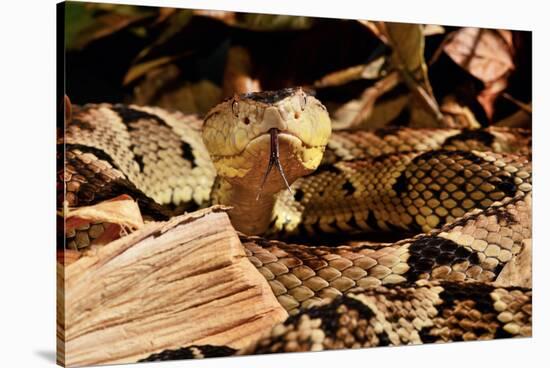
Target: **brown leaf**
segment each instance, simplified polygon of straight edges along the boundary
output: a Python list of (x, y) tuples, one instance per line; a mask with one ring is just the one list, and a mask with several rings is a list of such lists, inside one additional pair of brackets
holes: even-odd
[(488, 118), (492, 119), (494, 112), (494, 102), (502, 92), (506, 89), (507, 85), (507, 75), (501, 78), (492, 82), (487, 83), (485, 89), (476, 97), (478, 101), (483, 108)]
[(155, 41), (149, 45), (139, 53), (135, 60), (141, 60), (146, 56), (154, 49), (159, 46), (164, 44), (165, 42), (178, 33), (188, 24), (191, 19), (193, 15), (192, 10), (181, 9), (177, 9), (177, 11), (170, 14), (162, 21), (167, 24)]
[(385, 57), (380, 57), (367, 64), (363, 64), (336, 71), (328, 74), (322, 78), (314, 82), (313, 87), (318, 88), (333, 87), (343, 85), (355, 80), (364, 79), (377, 79), (386, 74), (384, 67), (385, 61)]
[(106, 244), (120, 237), (121, 232), (139, 229), (144, 225), (138, 205), (132, 198), (127, 195), (122, 195), (107, 201), (102, 202), (95, 205), (82, 207), (68, 211), (65, 218), (65, 231), (69, 231), (90, 223), (102, 223), (106, 229), (101, 236), (93, 241), (91, 245), (101, 245)]
[(421, 25), (415, 24), (385, 22), (385, 27), (389, 42), (392, 46), (395, 63), (402, 66), (403, 68), (412, 73), (415, 73), (425, 67), (424, 58), (424, 38)]
[(265, 31), (277, 31), (300, 30), (309, 29), (313, 24), (315, 18), (300, 16), (266, 14), (243, 13), (238, 13), (236, 16), (236, 21), (235, 26), (252, 30)]
[(532, 239), (526, 239), (522, 241), (522, 251), (516, 256), (511, 259), (503, 268), (494, 282), (494, 284), (500, 287), (517, 286), (527, 288), (532, 288)]
[(425, 24), (422, 29), (424, 36), (429, 36), (434, 35), (441, 34), (445, 33), (445, 29), (443, 26), (439, 25)]
[(444, 46), (444, 50), (451, 59), (474, 76), (485, 83), (491, 83), (501, 78), (509, 73), (514, 68), (511, 45), (511, 32), (504, 30), (497, 30), (473, 28), (463, 28), (456, 32), (449, 42)]
[[(385, 28), (389, 43), (393, 49), (392, 58), (394, 66), (399, 71), (402, 80), (412, 92), (414, 97), (411, 100), (411, 117), (415, 125), (414, 117), (422, 116), (421, 122), (427, 126), (443, 127), (443, 117), (433, 94), (431, 85), (429, 81), (426, 64), (424, 58), (425, 39), (422, 26), (417, 24), (394, 23), (386, 22)], [(425, 111), (414, 112), (418, 109)]]
[(518, 110), (518, 111), (507, 117), (495, 123), (494, 126), (502, 127), (523, 128), (532, 128), (532, 115), (523, 110)]
[(98, 15), (84, 27), (78, 31), (70, 45), (71, 48), (82, 49), (91, 42), (110, 35), (128, 27), (146, 18), (150, 17), (150, 13), (111, 12)]
[(161, 7), (159, 10), (158, 15), (154, 23), (154, 25), (162, 23), (179, 10), (180, 9), (175, 8)]
[(227, 26), (242, 28), (250, 30), (260, 31), (301, 30), (310, 28), (313, 24), (314, 18), (302, 16), (279, 15), (271, 14), (243, 13), (225, 11), (207, 10), (194, 10), (194, 15), (209, 17), (224, 22)]
[(451, 128), (466, 129), (479, 129), (482, 125), (476, 120), (475, 116), (471, 110), (466, 106), (459, 104), (453, 96), (447, 96), (443, 99), (443, 103), (441, 105), (441, 111), (444, 115), (447, 127)]
[(182, 80), (182, 72), (175, 64), (167, 64), (147, 71), (144, 78), (134, 87), (134, 93), (132, 102), (141, 105), (153, 105), (174, 110), (178, 110), (184, 113), (204, 115), (208, 110), (221, 101), (222, 97), (222, 92), (221, 88), (210, 81), (206, 80), (202, 80), (195, 83), (186, 82)]
[(208, 10), (193, 10), (194, 15), (207, 17), (211, 18), (216, 19), (223, 22), (228, 25), (235, 25), (236, 21), (236, 16), (235, 12), (226, 11)]
[(342, 129), (357, 129), (371, 116), (376, 102), (378, 98), (396, 86), (399, 82), (399, 76), (397, 72), (392, 72), (364, 91), (359, 99), (353, 100), (345, 104), (334, 112), (333, 129), (337, 130)]
[(134, 65), (128, 70), (123, 80), (123, 85), (127, 85), (148, 73), (150, 71), (154, 69), (167, 64), (175, 60), (180, 56), (166, 56)]
[(261, 90), (259, 80), (252, 78), (251, 74), (253, 69), (251, 57), (248, 49), (241, 46), (234, 46), (229, 49), (224, 72), (223, 85), (223, 90), (222, 94), (224, 98), (243, 93), (256, 92)]
[(508, 76), (514, 68), (513, 60), (512, 35), (510, 31), (473, 28), (462, 28), (454, 34), (454, 35), (444, 47), (444, 51), (448, 54), (450, 58), (476, 78), (484, 82), (486, 88), (476, 97), (483, 108), (488, 118), (492, 118), (494, 111), (493, 105), (498, 96), (506, 89)]
[(376, 36), (380, 39), (383, 43), (388, 44), (389, 41), (385, 32), (384, 26), (384, 22), (377, 22), (365, 20), (358, 20), (358, 22), (362, 24), (366, 27)]
[(70, 100), (68, 96), (65, 93), (64, 98), (64, 111), (65, 125), (69, 123), (71, 121), (72, 117), (72, 105)]
[(383, 128), (396, 119), (406, 107), (410, 99), (410, 94), (404, 94), (391, 99), (379, 101), (373, 106), (372, 112), (364, 122), (360, 126), (361, 129), (374, 129)]

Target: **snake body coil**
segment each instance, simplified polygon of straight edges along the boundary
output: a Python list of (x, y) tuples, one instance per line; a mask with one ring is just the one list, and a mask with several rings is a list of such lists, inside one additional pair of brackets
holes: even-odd
[[(168, 112), (159, 108), (102, 104), (77, 108), (64, 136), (66, 169), (60, 179), (69, 207), (87, 206), (123, 193), (133, 195), (145, 215), (157, 220), (214, 203), (231, 204), (230, 216), (250, 260), (270, 284), (273, 293), (292, 316), (258, 343), (241, 353), (300, 351), (519, 336), (531, 335), (531, 293), (529, 289), (493, 286), (502, 269), (524, 249), (524, 241), (531, 238), (531, 190), (530, 131), (492, 128), (471, 131), (403, 128), (353, 132), (331, 132), (329, 115), (321, 103), (298, 88), (237, 96), (218, 105), (202, 120), (192, 116)], [(193, 346), (152, 355), (148, 360), (228, 355), (236, 352), (229, 347)], [(325, 239), (332, 234), (354, 236), (354, 242), (337, 246), (308, 245), (260, 238), (261, 233), (272, 238)], [(412, 235), (392, 243), (376, 244), (365, 241), (372, 232), (397, 232)], [(85, 248), (94, 237), (90, 228), (81, 230), (86, 234), (66, 234), (69, 247)], [(265, 171), (268, 164), (279, 169)], [(288, 180), (290, 191), (284, 189)]]

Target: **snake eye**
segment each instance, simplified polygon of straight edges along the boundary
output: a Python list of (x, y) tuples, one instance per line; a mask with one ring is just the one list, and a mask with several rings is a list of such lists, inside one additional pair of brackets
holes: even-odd
[(238, 101), (234, 100), (232, 104), (232, 111), (235, 117), (238, 117), (239, 111), (239, 106)]
[(302, 111), (304, 111), (307, 103), (307, 95), (304, 95), (302, 99), (300, 101), (300, 106)]

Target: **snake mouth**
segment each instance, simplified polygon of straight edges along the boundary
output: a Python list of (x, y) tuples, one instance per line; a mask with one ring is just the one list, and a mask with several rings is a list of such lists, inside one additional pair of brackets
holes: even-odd
[(282, 131), (276, 128), (272, 128), (266, 132), (263, 132), (257, 135), (253, 138), (249, 140), (244, 147), (244, 148), (237, 152), (232, 154), (228, 154), (216, 155), (210, 154), (211, 158), (215, 160), (222, 159), (227, 159), (236, 158), (243, 155), (246, 151), (266, 137), (271, 135), (271, 131), (275, 129), (277, 132), (277, 141), (279, 141), (279, 138), (286, 138), (287, 140), (291, 140), (295, 142), (299, 142), (303, 148), (308, 149), (321, 148), (325, 146), (324, 144), (320, 145), (314, 145), (306, 143), (300, 136), (291, 132), (286, 130)]
[(281, 130), (277, 128), (270, 128), (267, 132), (263, 132), (259, 134), (248, 142), (244, 149), (235, 156), (240, 155), (244, 153), (251, 145), (255, 144), (266, 136), (270, 136), (270, 153), (274, 153), (274, 144), (276, 143), (278, 148), (278, 143), (281, 138), (286, 138), (287, 140), (291, 140), (295, 142), (299, 142), (302, 147), (307, 149), (319, 147), (317, 146), (311, 145), (306, 142), (298, 135), (294, 133), (287, 130)]

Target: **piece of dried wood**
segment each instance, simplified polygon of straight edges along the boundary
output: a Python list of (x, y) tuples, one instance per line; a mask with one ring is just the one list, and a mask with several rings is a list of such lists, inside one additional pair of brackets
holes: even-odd
[(281, 307), (264, 278), (249, 261), (223, 207), (217, 206), (172, 219), (168, 222), (150, 223), (134, 233), (101, 247), (93, 247), (74, 262), (64, 267), (58, 262), (58, 361), (69, 366), (133, 362), (166, 349), (173, 349), (192, 344), (228, 345), (236, 349), (246, 346), (287, 317), (286, 311)]
[(528, 288), (532, 288), (532, 239), (525, 239), (523, 242), (523, 249), (521, 252), (505, 265), (495, 281), (495, 285), (506, 287), (516, 286)]

